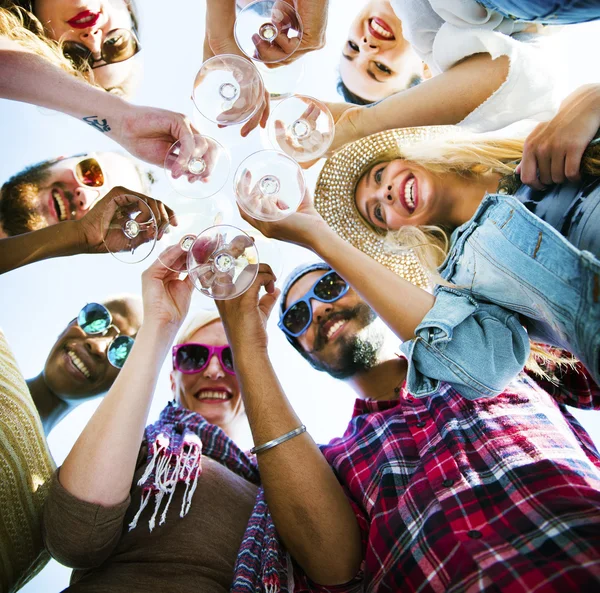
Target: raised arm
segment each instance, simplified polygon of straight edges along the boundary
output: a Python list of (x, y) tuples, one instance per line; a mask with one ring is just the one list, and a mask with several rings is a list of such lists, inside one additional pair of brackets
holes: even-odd
[(152, 164), (163, 166), (168, 149), (176, 140), (181, 140), (184, 153), (192, 151), (194, 129), (184, 115), (157, 108), (132, 105), (121, 98), (76, 78), (50, 63), (42, 57), (25, 51), (17, 44), (6, 39), (0, 38), (0, 97), (34, 104), (68, 114), (80, 120), (116, 141), (133, 155)]
[[(144, 321), (136, 337), (135, 343), (127, 360), (110, 390), (81, 434), (60, 470), (60, 482), (66, 490), (80, 500), (108, 507), (122, 503), (129, 493), (144, 429), (159, 373), (164, 359), (180, 325), (186, 315), (191, 297), (192, 285), (189, 279), (179, 281), (178, 274), (170, 271), (158, 260), (141, 276), (144, 304)], [(168, 249), (162, 257), (164, 262), (174, 264), (185, 255), (177, 245)]]
[(334, 140), (329, 150), (330, 155), (345, 144), (384, 130), (406, 127), (458, 124), (496, 92), (506, 79), (509, 69), (509, 61), (506, 55), (494, 60), (490, 55), (481, 53), (467, 58), (449, 70), (422, 83), (415, 87), (402, 91), (374, 104), (362, 107), (355, 107), (344, 104), (334, 104), (331, 112), (339, 114), (336, 124)]
[[(312, 580), (324, 585), (342, 584), (351, 580), (358, 572), (362, 558), (360, 533), (355, 515), (334, 473), (309, 434), (305, 432), (265, 451), (257, 453), (258, 464), (267, 502), (277, 530), (290, 553)], [(238, 299), (217, 302), (234, 356), (234, 363), (255, 445), (259, 446), (278, 438), (301, 426), (301, 422), (286, 397), (272, 367), (267, 351), (266, 321), (277, 299), (273, 284), (274, 277), (267, 266), (263, 265), (255, 284)], [(263, 284), (268, 292), (259, 301), (258, 293)]]
[(116, 201), (131, 200), (136, 197), (142, 198), (150, 207), (154, 215), (159, 233), (168, 223), (176, 225), (177, 221), (172, 210), (157, 200), (136, 193), (121, 187), (115, 187), (87, 213), (81, 219), (65, 221), (45, 228), (20, 235), (0, 238), (0, 275), (23, 266), (50, 258), (87, 253), (105, 253), (108, 245), (113, 252), (129, 248), (128, 243), (123, 243), (123, 236), (119, 233), (110, 232), (108, 224), (117, 207)]

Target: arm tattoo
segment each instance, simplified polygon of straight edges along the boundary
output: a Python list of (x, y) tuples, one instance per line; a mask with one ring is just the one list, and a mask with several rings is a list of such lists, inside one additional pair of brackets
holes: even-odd
[(110, 131), (111, 129), (106, 119), (99, 120), (98, 116), (95, 115), (91, 116), (83, 117), (83, 121), (100, 131), (105, 133)]

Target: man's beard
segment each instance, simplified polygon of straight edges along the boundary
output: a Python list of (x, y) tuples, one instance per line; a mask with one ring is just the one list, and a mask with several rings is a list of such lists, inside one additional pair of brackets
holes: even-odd
[(331, 363), (320, 360), (314, 354), (323, 348), (315, 344), (315, 349), (309, 358), (314, 368), (326, 372), (331, 376), (337, 379), (345, 379), (370, 369), (377, 363), (379, 353), (384, 343), (384, 334), (373, 322), (377, 317), (373, 310), (366, 304), (362, 303), (348, 311), (347, 320), (358, 319), (363, 329), (361, 335), (355, 334), (347, 338), (341, 335), (338, 341), (340, 346), (336, 361)]

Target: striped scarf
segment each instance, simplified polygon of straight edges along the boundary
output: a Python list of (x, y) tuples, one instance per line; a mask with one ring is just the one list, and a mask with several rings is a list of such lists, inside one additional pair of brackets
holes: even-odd
[[(129, 526), (130, 530), (136, 527), (141, 513), (154, 498), (154, 511), (149, 523), (150, 531), (154, 528), (160, 512), (159, 526), (165, 522), (170, 503), (176, 487), (180, 484), (185, 485), (185, 493), (179, 516), (184, 517), (189, 510), (196, 485), (202, 471), (201, 456), (206, 455), (253, 484), (260, 485), (260, 478), (255, 458), (245, 453), (218, 427), (207, 422), (201, 415), (170, 402), (161, 413), (158, 421), (146, 427), (144, 441), (148, 447), (147, 467), (138, 483), (143, 489), (140, 508)], [(287, 555), (280, 542), (265, 500), (263, 488), (259, 488), (255, 505), (240, 547), (234, 573), (232, 593), (288, 593)]]

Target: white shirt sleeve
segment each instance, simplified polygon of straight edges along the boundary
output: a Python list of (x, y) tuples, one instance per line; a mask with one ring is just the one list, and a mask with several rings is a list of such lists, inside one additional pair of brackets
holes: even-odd
[(545, 39), (539, 39), (537, 35), (523, 34), (508, 36), (494, 31), (477, 29), (460, 29), (446, 23), (439, 31), (434, 43), (433, 58), (441, 71), (445, 71), (464, 58), (477, 53), (489, 53), (493, 59), (506, 55), (509, 59), (509, 70), (506, 80), (487, 100), (480, 105), (458, 124), (477, 132), (496, 130), (525, 119), (543, 121), (551, 119), (560, 105), (556, 90), (558, 88), (552, 69), (543, 49)]
[(391, 0), (394, 11), (402, 22), (404, 36), (435, 76), (446, 71), (465, 58), (478, 53), (489, 53), (493, 59), (506, 55), (510, 62), (509, 72), (506, 80), (496, 92), (458, 124), (478, 132), (496, 130), (524, 119), (544, 121), (552, 118), (559, 105), (551, 62), (545, 57), (543, 47), (545, 39), (543, 35), (521, 33), (530, 24), (513, 21), (483, 7), (473, 0)]

